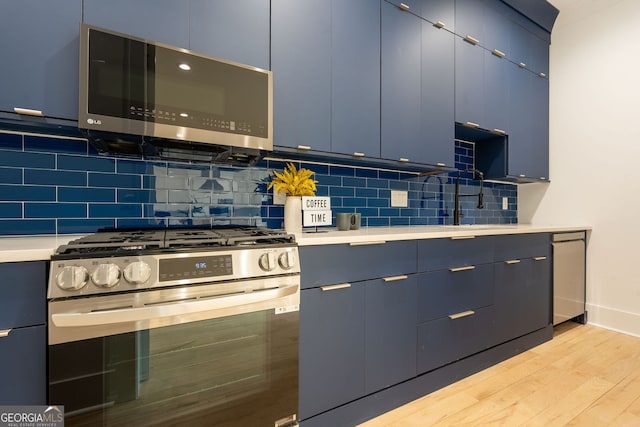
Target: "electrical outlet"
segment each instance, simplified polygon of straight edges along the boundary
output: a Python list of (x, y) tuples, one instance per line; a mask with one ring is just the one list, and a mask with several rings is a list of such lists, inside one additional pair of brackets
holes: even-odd
[(391, 207), (407, 207), (408, 205), (408, 192), (406, 191), (398, 191), (392, 190), (391, 193)]
[(286, 194), (278, 191), (274, 188), (273, 191), (273, 204), (276, 205), (284, 205), (286, 200)]
[(508, 197), (502, 197), (502, 210), (508, 210)]

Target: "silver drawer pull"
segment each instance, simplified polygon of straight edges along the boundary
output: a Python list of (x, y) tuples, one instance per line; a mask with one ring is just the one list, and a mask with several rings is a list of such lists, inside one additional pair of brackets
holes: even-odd
[(10, 329), (0, 330), (0, 338), (7, 337), (12, 330), (11, 327)]
[(446, 27), (446, 24), (441, 21), (438, 21), (434, 24), (432, 24), (436, 27), (440, 29)]
[(387, 242), (385, 241), (368, 241), (364, 242), (351, 242), (350, 241), (349, 246), (360, 246), (375, 245), (379, 245), (384, 244)]
[(407, 158), (400, 158), (399, 161), (402, 162), (409, 162), (409, 159)]
[(474, 128), (478, 128), (480, 124), (473, 122), (468, 121), (464, 123), (465, 126)]
[(518, 63), (518, 65), (520, 68), (524, 68), (526, 67), (526, 63), (522, 62)]
[(515, 260), (509, 260), (505, 261), (505, 264), (511, 265), (513, 264), (517, 264), (521, 262), (521, 260), (517, 259), (513, 259)]
[(546, 74), (542, 72), (541, 72), (537, 74), (539, 75), (538, 76), (542, 78), (546, 78)]
[(494, 127), (493, 132), (501, 135), (505, 135), (506, 133), (507, 132), (503, 130), (498, 128), (495, 128)]
[(506, 55), (505, 53), (497, 49), (493, 49), (492, 52), (492, 54), (500, 58), (504, 58)]
[(406, 275), (397, 275), (399, 276), (395, 276), (387, 277), (383, 278), (383, 281), (386, 282), (391, 282), (405, 280), (409, 277)]
[(399, 9), (400, 7), (401, 9), (406, 11), (410, 10), (410, 6), (408, 6), (408, 5), (404, 3), (400, 3), (399, 5)]
[(349, 283), (342, 283), (344, 284), (339, 284), (326, 286), (322, 286), (320, 289), (323, 291), (330, 291), (349, 288), (351, 287), (351, 284)]
[(547, 259), (547, 257), (545, 256), (536, 256), (538, 257), (533, 257), (533, 260), (536, 261), (542, 261)]
[(453, 268), (449, 268), (449, 271), (453, 273), (458, 272), (474, 270), (476, 267), (472, 265), (471, 266), (457, 267)]
[(365, 153), (359, 152), (354, 152), (353, 155), (355, 157), (364, 157), (365, 155)]
[(524, 174), (519, 174), (520, 179), (521, 178), (525, 178), (527, 176)]
[(476, 236), (470, 235), (472, 236), (453, 236), (449, 238), (452, 240), (462, 240), (475, 239)]
[(465, 317), (470, 316), (475, 314), (475, 311), (471, 310), (466, 311), (455, 314), (449, 315), (448, 317), (452, 320), (453, 320)]
[(29, 109), (17, 107), (14, 107), (14, 112), (18, 114), (28, 115), (33, 116), (43, 116), (43, 112), (40, 110)]
[(466, 35), (464, 38), (464, 40), (471, 44), (475, 45), (479, 44), (479, 40), (474, 37), (470, 35)]
[(298, 144), (297, 149), (302, 150), (310, 150), (311, 148), (310, 146), (304, 145), (299, 145)]
[(446, 165), (445, 163), (439, 162), (435, 164), (437, 165), (435, 166), (441, 167), (445, 167)]

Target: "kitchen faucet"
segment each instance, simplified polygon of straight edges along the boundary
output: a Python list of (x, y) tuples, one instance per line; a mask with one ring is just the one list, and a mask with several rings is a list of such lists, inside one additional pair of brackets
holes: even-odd
[(455, 195), (454, 206), (453, 221), (453, 225), (460, 225), (460, 218), (462, 215), (460, 208), (460, 197), (478, 197), (477, 209), (484, 209), (483, 202), (483, 178), (484, 176), (482, 172), (474, 168), (465, 170), (465, 172), (473, 172), (474, 176), (473, 179), (476, 179), (480, 181), (480, 189), (478, 194), (460, 194), (460, 187), (459, 183), (460, 177), (460, 170), (458, 171), (458, 175), (455, 180)]

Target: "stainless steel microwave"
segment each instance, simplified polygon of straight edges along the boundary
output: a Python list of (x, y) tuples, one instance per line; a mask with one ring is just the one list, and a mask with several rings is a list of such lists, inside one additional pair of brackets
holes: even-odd
[(91, 131), (150, 137), (151, 140), (165, 139), (174, 143), (181, 142), (259, 150), (273, 150), (273, 77), (270, 71), (233, 62), (87, 25), (81, 23), (80, 46), (79, 127)]

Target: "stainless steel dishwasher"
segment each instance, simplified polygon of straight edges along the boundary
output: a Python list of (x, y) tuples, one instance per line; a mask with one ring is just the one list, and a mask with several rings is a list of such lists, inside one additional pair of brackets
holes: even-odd
[(585, 296), (586, 255), (585, 232), (553, 234), (552, 242), (553, 248), (553, 324), (556, 325), (568, 320), (573, 319), (581, 323), (586, 323)]

